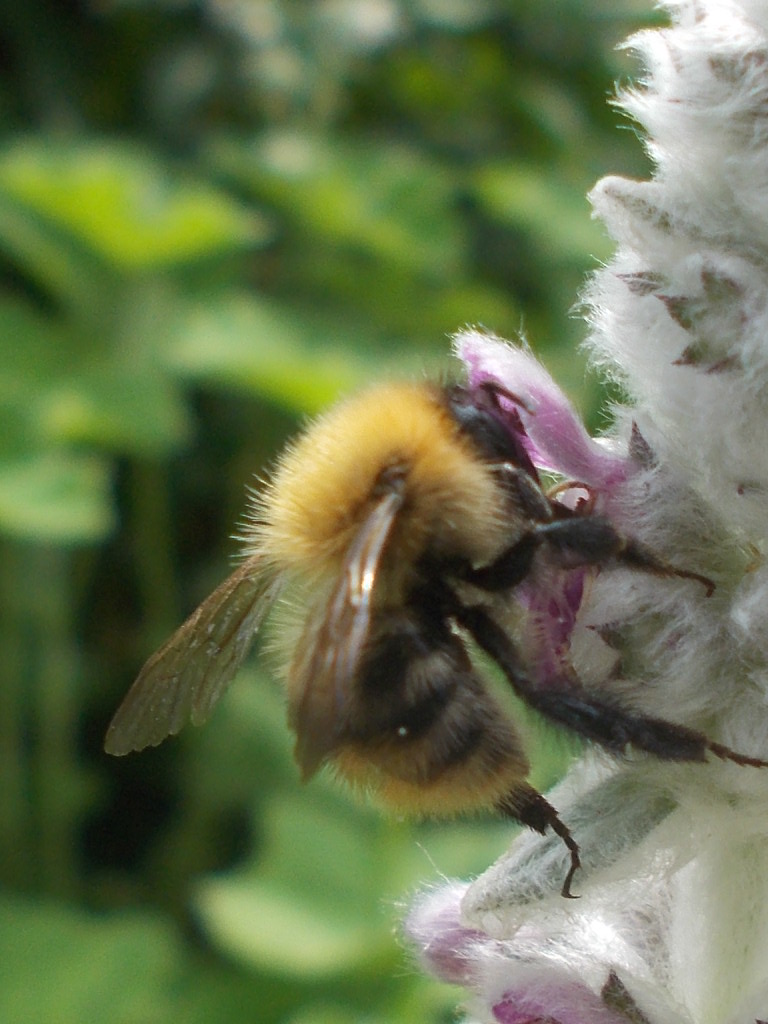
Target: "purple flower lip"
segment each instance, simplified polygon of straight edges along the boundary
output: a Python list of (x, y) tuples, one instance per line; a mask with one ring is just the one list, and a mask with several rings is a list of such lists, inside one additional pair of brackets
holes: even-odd
[(492, 1006), (492, 1013), (498, 1024), (628, 1024), (629, 1018), (606, 1001), (604, 990), (600, 995), (574, 978), (553, 976), (537, 972), (516, 988), (505, 993), (503, 997)]
[(525, 611), (526, 655), (530, 673), (542, 687), (555, 684), (560, 685), (572, 679), (569, 655), (570, 644), (585, 591), (585, 574), (583, 570), (576, 569), (552, 574), (546, 585), (524, 583), (516, 590), (516, 598)]
[(453, 883), (422, 895), (413, 907), (404, 923), (404, 929), (407, 940), (414, 946), (424, 966), (436, 977), (453, 984), (468, 986), (472, 984), (475, 972), (475, 955), (478, 945), (493, 942), (479, 930), (467, 928), (461, 921), (461, 900), (468, 886), (460, 883)]
[(598, 441), (590, 437), (566, 395), (540, 363), (524, 348), (511, 345), (492, 335), (476, 329), (468, 329), (455, 336), (456, 355), (466, 364), (470, 388), (480, 388), (490, 383), (501, 390), (500, 412), (507, 429), (518, 437), (537, 468), (561, 474), (568, 479), (576, 481), (591, 491), (608, 492), (625, 482), (638, 468), (630, 458), (610, 452)]
[[(641, 467), (632, 457), (613, 454), (590, 437), (569, 400), (542, 365), (528, 351), (478, 330), (467, 330), (455, 337), (456, 352), (466, 365), (470, 389), (494, 388), (499, 418), (531, 464), (534, 473), (539, 469), (560, 474), (566, 479), (553, 493), (561, 492), (563, 503), (573, 507), (583, 503), (609, 511), (614, 493)], [(543, 581), (524, 581), (516, 590), (516, 599), (525, 612), (526, 653), (531, 674), (542, 687), (567, 684), (572, 679), (568, 651), (585, 591), (585, 571), (577, 569), (549, 572)]]

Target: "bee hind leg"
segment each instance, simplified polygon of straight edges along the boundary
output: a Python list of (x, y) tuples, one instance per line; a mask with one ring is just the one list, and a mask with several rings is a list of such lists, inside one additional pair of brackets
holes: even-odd
[(708, 752), (723, 760), (731, 761), (739, 765), (760, 768), (768, 767), (768, 761), (740, 753), (711, 739), (698, 730), (659, 718), (647, 716), (622, 706), (617, 702), (586, 694), (571, 687), (566, 690), (542, 689), (526, 694), (527, 701), (543, 715), (618, 754), (623, 754), (629, 746), (647, 752), (662, 760), (682, 762), (706, 762)]
[(647, 752), (662, 760), (684, 762), (706, 762), (708, 751), (719, 758), (741, 765), (761, 768), (768, 767), (768, 761), (740, 753), (712, 740), (698, 730), (659, 718), (647, 716), (604, 695), (585, 692), (573, 678), (535, 681), (531, 679), (512, 639), (485, 609), (477, 606), (464, 606), (456, 612), (457, 621), (469, 631), (477, 643), (500, 667), (514, 690), (528, 705), (551, 721), (559, 724), (621, 756), (630, 747)]
[(553, 832), (562, 839), (570, 854), (570, 865), (561, 888), (561, 896), (571, 899), (579, 897), (571, 892), (571, 884), (576, 871), (581, 867), (580, 850), (568, 827), (563, 823), (554, 807), (536, 790), (526, 784), (515, 789), (496, 805), (500, 813), (515, 820), (541, 834), (545, 834), (547, 828), (551, 828)]

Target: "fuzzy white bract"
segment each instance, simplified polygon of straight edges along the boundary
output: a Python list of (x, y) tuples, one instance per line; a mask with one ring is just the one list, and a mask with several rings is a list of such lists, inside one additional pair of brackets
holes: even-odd
[[(712, 597), (691, 579), (667, 579), (619, 568), (601, 572), (569, 607), (568, 654), (585, 685), (605, 688), (642, 712), (695, 728), (745, 755), (768, 756), (768, 0), (670, 0), (671, 27), (639, 33), (626, 44), (643, 57), (648, 77), (619, 101), (645, 130), (656, 170), (650, 182), (607, 177), (592, 192), (593, 207), (618, 244), (614, 260), (594, 277), (587, 296), (592, 357), (628, 395), (608, 439), (591, 440), (559, 388), (529, 353), (474, 329), (458, 335), (457, 351), (474, 383), (495, 379), (520, 399), (519, 413), (534, 464), (586, 484), (600, 512), (666, 560), (715, 581)], [(619, 762), (590, 751), (549, 797), (581, 845), (583, 868), (573, 881), (580, 900), (566, 901), (559, 895), (567, 855), (558, 837), (521, 834), (504, 857), (472, 884), (451, 883), (419, 897), (405, 925), (426, 969), (469, 990), (473, 1020), (509, 1024), (748, 1024), (768, 1019), (768, 771), (711, 759), (706, 765), (669, 764), (640, 754)]]

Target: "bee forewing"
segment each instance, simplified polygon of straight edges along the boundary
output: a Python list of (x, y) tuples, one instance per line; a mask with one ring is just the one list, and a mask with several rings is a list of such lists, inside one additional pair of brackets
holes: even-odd
[(176, 735), (188, 720), (201, 725), (229, 684), (246, 655), (262, 620), (276, 597), (280, 581), (271, 573), (265, 572), (259, 556), (251, 556), (213, 592), (146, 663), (110, 723), (105, 738), (105, 749), (109, 754), (120, 755), (158, 744), (169, 735)]
[(292, 712), (292, 719), (297, 737), (295, 754), (305, 780), (312, 776), (322, 762), (336, 747), (343, 729), (346, 704), (350, 689), (354, 685), (364, 647), (369, 634), (373, 597), (380, 562), (403, 502), (402, 490), (393, 490), (385, 493), (373, 507), (346, 553), (338, 579), (328, 600), (321, 605), (310, 618), (300, 640), (298, 655), (291, 669), (297, 674), (291, 685), (292, 692), (301, 694)]

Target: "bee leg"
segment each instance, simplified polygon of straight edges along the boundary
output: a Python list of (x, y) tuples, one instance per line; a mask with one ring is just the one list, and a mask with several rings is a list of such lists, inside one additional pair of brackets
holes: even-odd
[(483, 607), (465, 606), (454, 610), (455, 618), (472, 636), (478, 644), (501, 668), (516, 693), (540, 714), (613, 752), (621, 754), (630, 746), (647, 752), (663, 760), (686, 762), (704, 762), (708, 751), (719, 758), (745, 766), (768, 767), (768, 761), (742, 754), (713, 741), (699, 731), (660, 719), (636, 713), (614, 702), (585, 694), (574, 681), (552, 679), (536, 682), (530, 679), (512, 640)]
[(490, 564), (477, 568), (463, 566), (458, 574), (462, 580), (488, 592), (497, 592), (513, 588), (527, 578), (532, 568), (533, 557), (544, 541), (544, 536), (534, 530), (525, 534), (516, 544), (509, 548)]
[(719, 758), (744, 766), (768, 767), (768, 761), (742, 754), (711, 740), (703, 733), (682, 725), (632, 712), (615, 703), (594, 698), (575, 690), (542, 689), (526, 697), (529, 703), (542, 714), (612, 751), (623, 754), (628, 746), (647, 752), (663, 760), (686, 762), (704, 762), (708, 751)]
[(664, 577), (674, 576), (693, 580), (705, 587), (707, 597), (711, 595), (715, 588), (714, 582), (704, 575), (674, 566), (659, 558), (643, 544), (618, 532), (605, 517), (588, 515), (581, 517), (567, 518), (537, 525), (532, 532), (539, 538), (539, 543), (545, 542), (558, 563), (565, 569), (593, 565), (599, 565), (613, 561)]
[(555, 808), (539, 793), (529, 785), (522, 785), (514, 790), (497, 804), (498, 811), (504, 815), (515, 819), (524, 825), (541, 834), (545, 834), (548, 827), (562, 839), (570, 854), (570, 865), (561, 889), (561, 895), (566, 898), (579, 898), (572, 893), (570, 888), (575, 872), (581, 867), (579, 847), (567, 826), (561, 821)]
[(715, 589), (715, 582), (704, 575), (672, 565), (661, 559), (641, 543), (630, 538), (625, 538), (625, 545), (616, 557), (620, 561), (627, 566), (640, 569), (658, 576), (669, 577), (673, 576), (699, 582), (705, 589), (706, 597), (710, 597)]
[(675, 576), (690, 579), (703, 584), (709, 597), (715, 588), (714, 582), (703, 575), (671, 565), (658, 557), (642, 544), (621, 534), (603, 517), (590, 515), (549, 521), (537, 524), (491, 563), (480, 568), (462, 567), (458, 574), (462, 580), (489, 592), (497, 592), (513, 588), (525, 580), (531, 570), (534, 555), (539, 548), (546, 544), (552, 558), (561, 568), (568, 569), (616, 562), (661, 576)]

